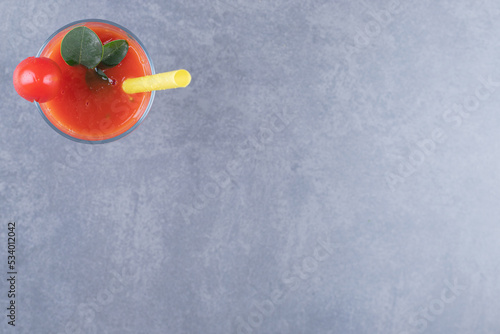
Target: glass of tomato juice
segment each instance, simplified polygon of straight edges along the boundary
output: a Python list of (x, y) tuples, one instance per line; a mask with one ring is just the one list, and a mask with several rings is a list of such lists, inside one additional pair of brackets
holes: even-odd
[[(145, 47), (135, 35), (124, 27), (110, 21), (95, 19), (87, 19), (73, 22), (61, 28), (51, 35), (38, 52), (37, 57), (47, 57), (55, 61), (60, 67), (62, 74), (62, 81), (61, 90), (55, 98), (45, 103), (36, 103), (38, 110), (47, 123), (56, 131), (65, 137), (78, 142), (94, 144), (110, 142), (122, 138), (134, 130), (146, 117), (152, 105), (155, 92), (128, 94), (122, 90), (122, 84), (125, 79), (155, 74), (153, 63)], [(130, 46), (124, 59), (117, 66), (104, 70), (110, 82), (103, 82), (98, 79), (89, 80), (89, 70), (82, 65), (70, 66), (63, 60), (60, 50), (62, 40), (68, 31), (78, 26), (86, 26), (97, 34), (103, 44), (118, 39), (125, 39)]]

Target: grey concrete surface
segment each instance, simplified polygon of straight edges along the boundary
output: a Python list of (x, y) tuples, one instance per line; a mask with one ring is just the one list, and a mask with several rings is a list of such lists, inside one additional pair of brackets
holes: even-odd
[[(338, 0), (300, 1), (269, 0), (159, 1), (121, 2), (109, 1), (20, 0), (0, 2), (0, 72), (1, 76), (0, 171), (0, 333), (221, 333), (324, 334), (499, 333), (500, 181), (500, 2), (491, 0), (387, 1)], [(186, 68), (194, 77), (189, 88), (158, 93), (149, 116), (137, 130), (117, 142), (95, 146), (74, 143), (53, 131), (37, 113), (35, 106), (17, 96), (12, 85), (12, 72), (19, 61), (35, 54), (48, 36), (62, 25), (85, 18), (107, 19), (128, 27), (146, 44), (158, 72)], [(16, 327), (8, 326), (7, 223), (16, 221)]]

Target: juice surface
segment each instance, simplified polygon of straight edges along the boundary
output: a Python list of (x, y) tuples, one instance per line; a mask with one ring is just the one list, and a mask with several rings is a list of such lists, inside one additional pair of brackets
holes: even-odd
[(84, 140), (103, 140), (114, 137), (123, 133), (129, 129), (141, 118), (147, 107), (151, 93), (126, 94), (121, 87), (122, 82), (128, 78), (138, 77), (151, 74), (151, 70), (146, 55), (138, 43), (125, 32), (118, 28), (105, 23), (97, 22), (89, 22), (82, 24), (93, 30), (99, 37), (104, 44), (117, 39), (125, 39), (129, 44), (129, 49), (124, 59), (117, 66), (103, 70), (113, 83), (109, 84), (83, 65), (70, 66), (65, 63), (60, 53), (60, 44), (66, 33), (74, 27), (69, 28), (61, 32), (50, 41), (42, 52), (41, 56), (50, 58), (58, 64), (62, 72), (62, 86), (59, 95), (49, 102), (40, 104), (45, 115), (55, 126), (68, 135)]

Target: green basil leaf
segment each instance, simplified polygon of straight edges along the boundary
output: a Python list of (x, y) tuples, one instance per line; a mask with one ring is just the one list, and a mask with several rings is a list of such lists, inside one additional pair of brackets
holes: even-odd
[(111, 79), (109, 79), (105, 73), (100, 69), (96, 67), (96, 68), (92, 69), (88, 69), (86, 72), (85, 78), (87, 85), (91, 91), (98, 91), (104, 89), (111, 86)]
[(68, 65), (73, 66), (80, 64), (90, 69), (95, 68), (101, 61), (103, 54), (103, 46), (97, 34), (87, 27), (79, 26), (68, 32), (61, 43), (61, 55), (62, 57)]
[(112, 67), (117, 65), (123, 60), (126, 55), (128, 51), (129, 46), (127, 40), (115, 40), (103, 45), (103, 54), (102, 63), (108, 67)]
[(98, 75), (104, 80), (109, 81), (109, 79), (105, 73), (100, 69), (96, 67), (95, 70), (95, 71), (97, 74)]

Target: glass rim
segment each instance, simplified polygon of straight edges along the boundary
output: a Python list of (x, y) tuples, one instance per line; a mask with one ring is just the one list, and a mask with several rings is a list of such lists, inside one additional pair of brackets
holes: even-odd
[[(64, 137), (77, 142), (91, 144), (102, 144), (111, 142), (122, 138), (129, 134), (139, 126), (147, 116), (152, 106), (155, 94), (152, 90), (148, 103), (144, 112), (134, 125), (121, 134), (106, 139), (98, 140), (81, 139), (72, 136), (62, 131), (51, 122), (44, 113), (39, 103), (35, 101), (35, 104), (42, 117), (51, 128)], [(48, 37), (39, 50), (36, 55), (36, 57), (40, 57), (40, 56), (49, 42), (58, 34), (62, 31), (72, 26), (82, 23), (93, 22), (109, 24), (122, 30), (135, 40), (139, 45), (146, 56), (151, 70), (151, 75), (155, 74), (155, 69), (151, 58), (146, 48), (139, 38), (132, 32), (128, 29), (119, 24), (108, 20), (98, 19), (83, 19), (69, 23), (58, 29)]]

